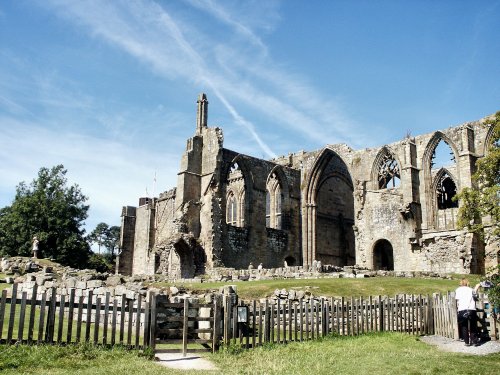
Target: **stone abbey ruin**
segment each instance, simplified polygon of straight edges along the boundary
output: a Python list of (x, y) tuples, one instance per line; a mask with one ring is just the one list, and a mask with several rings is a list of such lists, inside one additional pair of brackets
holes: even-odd
[[(374, 270), (415, 271), (447, 273), (482, 273), (489, 267), (499, 263), (499, 243), (484, 242), (477, 236), (456, 227), (458, 204), (452, 197), (464, 187), (470, 187), (476, 160), (484, 156), (492, 137), (492, 127), (481, 120), (419, 136), (408, 136), (401, 141), (375, 148), (355, 150), (344, 144), (328, 145), (311, 153), (302, 151), (270, 160), (259, 159), (224, 148), (222, 129), (207, 127), (208, 100), (205, 94), (200, 94), (197, 103), (196, 134), (187, 140), (186, 150), (182, 157), (177, 186), (153, 198), (140, 198), (138, 207), (125, 206), (122, 211), (121, 252), (117, 266), (119, 273), (127, 275), (142, 274), (162, 274), (172, 278), (190, 278), (217, 267), (245, 269), (252, 263), (255, 267), (261, 263), (266, 268), (301, 265), (306, 267), (318, 263), (341, 267), (354, 265)], [(449, 150), (449, 162), (441, 166), (436, 156), (438, 147)]]

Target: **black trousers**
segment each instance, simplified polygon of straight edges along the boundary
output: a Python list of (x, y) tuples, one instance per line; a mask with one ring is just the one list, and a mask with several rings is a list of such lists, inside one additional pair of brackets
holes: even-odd
[[(478, 338), (478, 327), (477, 325), (478, 319), (476, 310), (463, 310), (458, 312), (458, 318), (459, 336), (464, 340), (465, 344), (473, 344), (477, 342)], [(469, 315), (467, 318), (463, 316), (467, 311)]]

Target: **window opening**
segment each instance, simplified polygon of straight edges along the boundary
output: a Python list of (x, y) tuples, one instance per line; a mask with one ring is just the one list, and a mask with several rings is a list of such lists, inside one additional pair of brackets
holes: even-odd
[(446, 173), (444, 173), (439, 180), (437, 186), (436, 190), (437, 194), (437, 201), (438, 209), (443, 209), (454, 208), (458, 207), (458, 202), (453, 200), (453, 198), (457, 192), (456, 186), (452, 178)]
[(228, 224), (236, 226), (237, 222), (237, 202), (235, 197), (233, 193), (231, 193), (228, 198), (227, 203), (227, 216), (226, 214), (227, 219), (226, 221)]
[(378, 178), (378, 183), (379, 189), (385, 189), (396, 188), (400, 186), (400, 170), (399, 166), (397, 162), (390, 154), (385, 154), (380, 163)]

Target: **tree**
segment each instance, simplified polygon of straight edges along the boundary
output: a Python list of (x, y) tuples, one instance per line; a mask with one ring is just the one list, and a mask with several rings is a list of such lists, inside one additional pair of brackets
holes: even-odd
[(62, 164), (49, 169), (41, 168), (38, 173), (38, 177), (28, 186), (25, 182), (21, 182), (16, 188), (16, 195), (12, 205), (0, 209), (0, 255), (19, 256), (30, 256), (32, 238), (36, 235), (40, 242), (39, 246), (42, 257), (51, 258), (64, 265), (75, 267), (85, 267), (90, 254), (90, 248), (84, 237), (83, 224), (88, 215), (89, 206), (85, 204), (87, 197), (83, 195), (78, 185), (67, 186), (66, 170)]
[(105, 242), (105, 246), (108, 251), (110, 255), (110, 260), (114, 260), (114, 258), (119, 247), (120, 236), (121, 232), (121, 228), (118, 226), (111, 226), (108, 231), (108, 235)]
[(460, 202), (460, 207), (458, 215), (458, 226), (462, 228), (466, 228), (470, 231), (479, 234), (483, 239), (486, 228), (490, 239), (496, 240), (500, 239), (500, 110), (490, 119), (485, 122), (493, 127), (492, 139), (488, 147), (488, 153), (476, 163), (476, 170), (472, 177), (473, 181), (473, 188), (464, 188), (457, 196)]
[(114, 261), (115, 252), (118, 248), (119, 244), (120, 232), (120, 227), (116, 226), (109, 226), (108, 224), (101, 222), (96, 227), (93, 231), (89, 234), (88, 239), (90, 243), (94, 243), (98, 245), (98, 253), (101, 254), (101, 247), (104, 247), (106, 250), (105, 258), (110, 262)]
[(105, 244), (105, 240), (108, 234), (109, 228), (108, 224), (101, 222), (96, 227), (88, 236), (89, 243), (93, 243), (98, 245), (98, 252), (100, 255), (101, 251), (101, 247)]

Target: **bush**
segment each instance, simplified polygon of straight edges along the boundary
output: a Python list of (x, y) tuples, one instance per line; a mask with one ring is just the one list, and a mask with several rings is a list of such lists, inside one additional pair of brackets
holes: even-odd
[(89, 259), (88, 264), (88, 268), (94, 269), (99, 272), (108, 272), (112, 273), (114, 270), (114, 265), (110, 262), (107, 259), (104, 255), (98, 254), (92, 254)]

